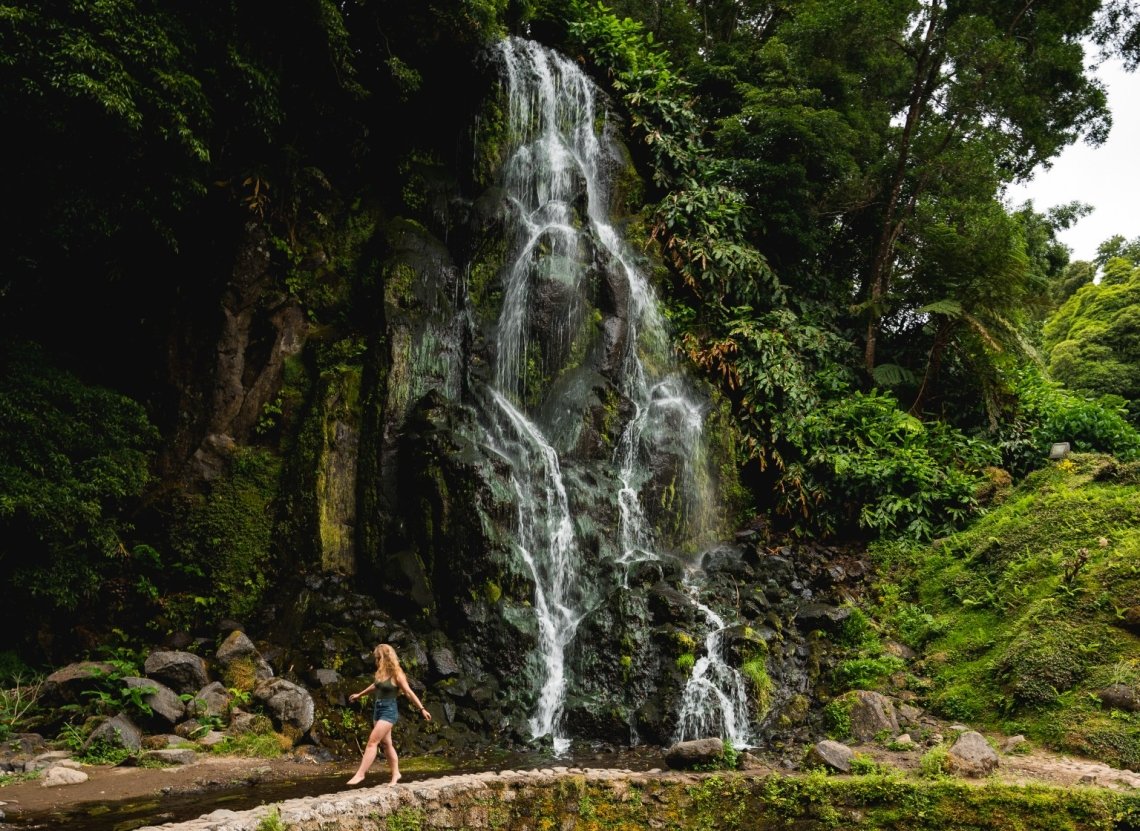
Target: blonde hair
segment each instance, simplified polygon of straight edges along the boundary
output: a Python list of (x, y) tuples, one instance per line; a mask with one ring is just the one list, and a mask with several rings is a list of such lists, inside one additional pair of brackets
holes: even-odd
[(386, 643), (377, 645), (372, 652), (376, 663), (375, 681), (388, 680), (397, 681), (405, 676), (395, 651), (393, 647)]

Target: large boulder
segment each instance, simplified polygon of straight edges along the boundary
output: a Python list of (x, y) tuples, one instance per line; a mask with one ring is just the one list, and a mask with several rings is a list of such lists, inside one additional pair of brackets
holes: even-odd
[(125, 714), (121, 713), (104, 721), (92, 731), (84, 745), (85, 749), (101, 741), (112, 747), (119, 747), (135, 753), (140, 750), (142, 745), (142, 732)]
[(22, 769), (29, 772), (45, 770), (71, 758), (70, 751), (48, 751), (37, 755), (33, 758), (27, 760)]
[(1103, 705), (1112, 709), (1122, 710), (1128, 712), (1135, 712), (1140, 711), (1140, 692), (1134, 687), (1120, 683), (1115, 683), (1102, 690), (1097, 694)]
[(228, 717), (231, 707), (232, 697), (223, 685), (219, 682), (213, 682), (200, 689), (187, 704), (187, 715), (198, 718), (211, 718), (225, 721)]
[(333, 686), (339, 683), (343, 680), (339, 672), (329, 668), (318, 668), (310, 672), (310, 681), (318, 687), (328, 687)]
[(649, 609), (654, 621), (661, 623), (673, 623), (679, 625), (684, 625), (692, 622), (695, 615), (695, 608), (690, 598), (662, 580), (651, 588), (648, 595)]
[(855, 755), (852, 749), (841, 743), (829, 740), (825, 740), (818, 743), (810, 749), (804, 762), (809, 766), (814, 767), (822, 766), (841, 773), (850, 773), (853, 759)]
[(896, 711), (891, 699), (877, 692), (862, 690), (857, 690), (845, 694), (840, 699), (848, 709), (850, 715), (851, 735), (860, 741), (870, 741), (881, 734), (897, 735), (900, 731)]
[(961, 733), (954, 745), (948, 750), (947, 765), (951, 772), (961, 775), (974, 777), (987, 775), (995, 770), (999, 764), (999, 757), (983, 736), (977, 732), (968, 730)]
[(44, 681), (41, 692), (45, 703), (70, 702), (77, 701), (82, 693), (93, 688), (94, 681), (97, 677), (114, 673), (114, 667), (108, 663), (91, 661), (84, 661), (68, 665), (50, 674)]
[(48, 769), (41, 778), (41, 787), (55, 787), (64, 785), (77, 784), (84, 782), (88, 780), (88, 775), (82, 771), (62, 766), (57, 766)]
[(125, 677), (122, 682), (130, 689), (149, 689), (153, 691), (142, 696), (142, 702), (151, 709), (154, 716), (160, 719), (168, 725), (175, 725), (185, 717), (185, 705), (178, 694), (157, 680), (134, 677)]
[(158, 762), (163, 765), (184, 765), (193, 764), (197, 759), (197, 753), (193, 749), (179, 748), (164, 748), (166, 749), (149, 750), (143, 754), (142, 759), (146, 761)]
[(261, 702), (277, 723), (295, 728), (301, 734), (308, 732), (314, 722), (315, 712), (315, 704), (309, 692), (298, 685), (281, 678), (272, 678), (258, 683), (253, 692), (254, 698)]
[(209, 680), (205, 661), (200, 657), (191, 653), (182, 651), (164, 651), (160, 650), (151, 653), (145, 661), (144, 669), (147, 676), (159, 680), (180, 694), (193, 694), (206, 685)]
[(249, 734), (267, 735), (273, 732), (273, 724), (269, 718), (260, 714), (253, 714), (236, 709), (232, 714), (226, 733), (233, 736)]
[[(248, 682), (239, 686), (251, 687), (257, 682), (274, 677), (274, 673), (270, 665), (260, 653), (250, 638), (239, 630), (233, 630), (219, 647), (216, 653), (216, 659), (227, 675), (232, 675), (234, 681), (244, 680)], [(249, 676), (248, 679), (238, 678), (242, 675)]]
[(723, 762), (724, 754), (724, 742), (718, 738), (705, 738), (680, 742), (673, 745), (667, 750), (665, 758), (666, 764), (672, 769), (692, 769), (697, 767), (718, 765)]
[(850, 608), (838, 607), (820, 603), (809, 603), (800, 607), (795, 616), (796, 626), (802, 631), (807, 632), (819, 630), (832, 634), (838, 633), (851, 614)]
[(12, 772), (23, 772), (28, 761), (45, 748), (44, 738), (38, 734), (12, 734), (6, 741), (0, 742), (0, 774)]

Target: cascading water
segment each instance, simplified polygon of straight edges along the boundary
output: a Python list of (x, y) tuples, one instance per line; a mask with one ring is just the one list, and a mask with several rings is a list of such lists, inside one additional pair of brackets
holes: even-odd
[(727, 739), (735, 748), (742, 749), (750, 746), (749, 711), (746, 683), (741, 673), (726, 663), (723, 656), (723, 638), (726, 622), (699, 599), (700, 585), (698, 572), (691, 570), (686, 573), (684, 583), (695, 606), (705, 618), (710, 628), (705, 640), (705, 654), (697, 660), (684, 690), (675, 741), (717, 736)]
[[(590, 82), (567, 61), (531, 42), (512, 38), (501, 46), (508, 84), (509, 131), (516, 148), (504, 167), (504, 185), (516, 230), (497, 330), (491, 432), (494, 446), (511, 464), (511, 482), (518, 500), (516, 549), (534, 578), (542, 678), (536, 712), (530, 724), (533, 737), (551, 735), (556, 752), (563, 752), (569, 744), (561, 725), (566, 689), (566, 651), (586, 610), (585, 593), (567, 495), (558, 455), (539, 429), (520, 409), (529, 392), (527, 381), (533, 358), (528, 336), (532, 284), (537, 280), (557, 279), (576, 287), (584, 273), (581, 232), (576, 226), (574, 204), (584, 181), (589, 201), (598, 175), (591, 164), (598, 157), (597, 140), (593, 132), (594, 97)], [(575, 310), (571, 309), (560, 337), (570, 338)]]
[[(579, 200), (583, 187), (592, 222), (594, 206), (602, 197), (596, 164), (601, 152), (594, 130), (594, 89), (588, 78), (563, 57), (527, 40), (510, 39), (501, 46), (508, 82), (509, 131), (517, 146), (504, 168), (504, 186), (516, 223), (516, 234), (498, 326), (495, 384), (508, 398), (526, 397), (530, 355), (527, 335), (532, 285), (536, 279), (558, 279), (576, 287), (585, 274), (584, 234), (575, 205)], [(572, 308), (559, 335), (568, 339), (574, 323)]]
[(511, 482), (517, 499), (517, 536), (515, 547), (530, 572), (535, 584), (535, 608), (545, 672), (538, 703), (538, 710), (530, 725), (533, 736), (552, 735), (556, 752), (567, 750), (568, 742), (561, 734), (560, 723), (566, 684), (565, 651), (584, 613), (578, 557), (565, 487), (557, 454), (534, 425), (501, 394), (492, 389), (491, 394), (503, 417), (494, 421), (494, 440), (497, 448), (512, 464)]
[[(573, 62), (535, 43), (512, 38), (499, 46), (507, 84), (508, 130), (512, 150), (502, 169), (502, 184), (514, 235), (505, 265), (502, 307), (494, 334), (494, 375), (484, 414), (489, 444), (509, 463), (511, 483), (517, 503), (515, 548), (535, 583), (534, 607), (539, 637), (537, 711), (529, 724), (534, 737), (550, 735), (558, 752), (569, 747), (562, 724), (568, 683), (567, 651), (599, 595), (579, 549), (563, 468), (575, 460), (560, 458), (537, 415), (549, 391), (541, 383), (560, 369), (582, 329), (587, 310), (582, 288), (599, 269), (621, 284), (625, 312), (613, 315), (626, 330), (607, 373), (632, 414), (621, 430), (614, 452), (620, 545), (617, 562), (627, 564), (660, 558), (658, 537), (642, 505), (642, 490), (653, 475), (649, 464), (666, 444), (680, 463), (673, 489), (680, 494), (685, 541), (692, 547), (710, 530), (711, 487), (703, 450), (703, 408), (675, 367), (666, 330), (654, 294), (628, 246), (609, 221), (610, 191), (603, 169), (618, 154), (597, 129), (596, 88)], [(741, 741), (747, 718), (739, 718), (729, 731), (732, 741)], [(536, 335), (534, 314), (542, 305), (544, 330)], [(712, 688), (720, 679), (708, 676), (703, 684)]]

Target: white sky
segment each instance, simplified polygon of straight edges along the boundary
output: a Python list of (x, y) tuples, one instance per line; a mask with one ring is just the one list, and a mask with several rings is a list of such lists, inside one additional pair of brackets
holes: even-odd
[(1140, 235), (1140, 71), (1126, 73), (1119, 59), (1103, 62), (1095, 73), (1107, 89), (1109, 107), (1113, 116), (1113, 125), (1107, 141), (1096, 149), (1081, 141), (1066, 148), (1049, 170), (1039, 170), (1029, 183), (1008, 188), (1006, 199), (1010, 207), (1016, 207), (1032, 198), (1036, 211), (1043, 212), (1056, 205), (1078, 200), (1094, 206), (1093, 212), (1059, 235), (1059, 239), (1071, 248), (1073, 259), (1092, 260), (1099, 244), (1117, 233), (1130, 240)]

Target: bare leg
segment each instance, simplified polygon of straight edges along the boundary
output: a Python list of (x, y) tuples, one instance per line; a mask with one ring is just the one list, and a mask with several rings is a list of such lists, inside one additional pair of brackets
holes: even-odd
[(395, 786), (401, 777), (399, 767), (398, 756), (392, 741), (392, 734), (391, 729), (383, 739), (382, 743), (391, 774), (389, 784)]
[(347, 784), (352, 785), (358, 784), (363, 781), (368, 770), (375, 760), (378, 750), (378, 746), (387, 739), (390, 745), (390, 735), (393, 724), (383, 720), (379, 720), (375, 724), (369, 736), (363, 755), (361, 763), (357, 771)]

